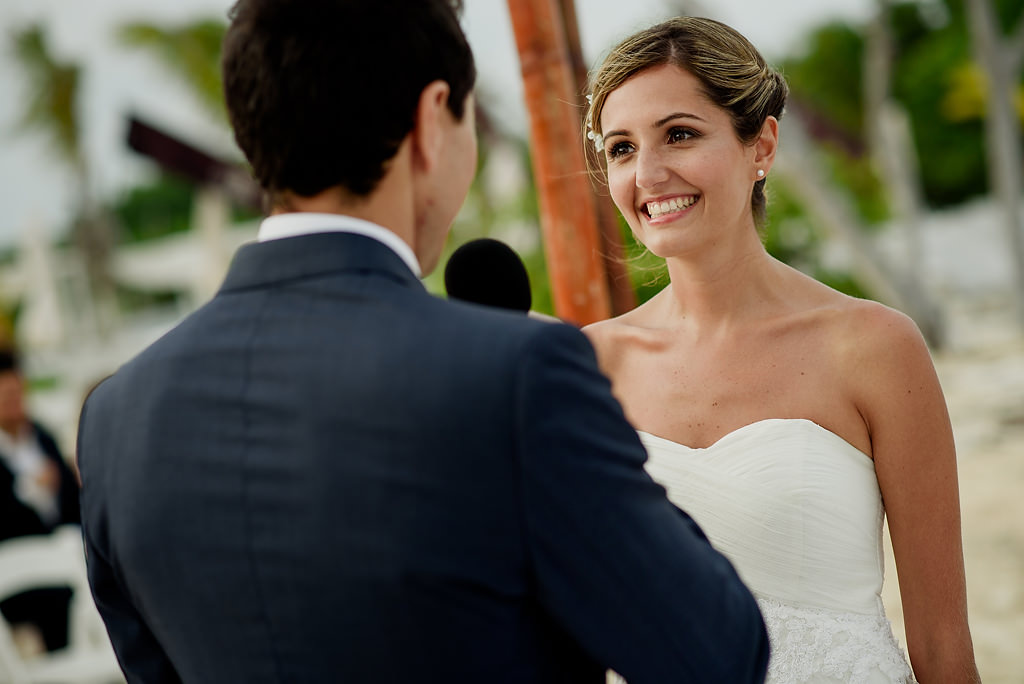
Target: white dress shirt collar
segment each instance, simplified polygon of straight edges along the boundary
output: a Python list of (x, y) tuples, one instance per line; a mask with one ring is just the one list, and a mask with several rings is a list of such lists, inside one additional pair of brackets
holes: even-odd
[(261, 242), (310, 234), (332, 232), (354, 233), (375, 239), (392, 249), (408, 266), (417, 278), (422, 278), (422, 272), (418, 261), (411, 247), (393, 232), (377, 224), (358, 218), (337, 214), (302, 212), (271, 215), (260, 223), (257, 239)]

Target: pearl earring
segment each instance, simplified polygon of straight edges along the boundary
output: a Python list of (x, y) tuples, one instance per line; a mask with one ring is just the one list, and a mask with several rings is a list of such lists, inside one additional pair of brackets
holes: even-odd
[(766, 172), (762, 169), (758, 169), (756, 173), (757, 177), (759, 178), (763, 178)]

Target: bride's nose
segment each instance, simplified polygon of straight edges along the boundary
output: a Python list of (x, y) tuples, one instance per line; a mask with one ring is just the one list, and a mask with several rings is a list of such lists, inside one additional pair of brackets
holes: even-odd
[(638, 188), (649, 189), (655, 187), (669, 178), (669, 171), (664, 159), (657, 149), (647, 148), (636, 151), (636, 184)]

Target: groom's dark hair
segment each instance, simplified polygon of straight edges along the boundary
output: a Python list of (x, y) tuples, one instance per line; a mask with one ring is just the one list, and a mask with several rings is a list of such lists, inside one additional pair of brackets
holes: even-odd
[(235, 139), (251, 165), (255, 178), (276, 204), (283, 190), (307, 197), (339, 185), (355, 196), (365, 196), (375, 188), (404, 138), (412, 130), (417, 103), (425, 86), (438, 79), (450, 84), (448, 108), (459, 121), (477, 76), (472, 52), (459, 23), (461, 0), (239, 0), (229, 14), (231, 21), (223, 42), (222, 63), (225, 99)]

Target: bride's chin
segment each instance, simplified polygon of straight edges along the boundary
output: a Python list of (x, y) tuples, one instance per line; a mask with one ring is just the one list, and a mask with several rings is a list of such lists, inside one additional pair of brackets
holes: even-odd
[(660, 258), (665, 259), (677, 256), (683, 251), (683, 247), (675, 240), (667, 240), (651, 239), (646, 241), (640, 240), (648, 252)]

